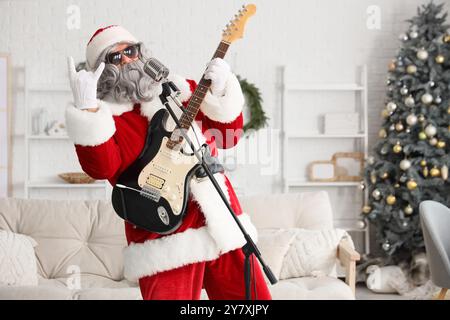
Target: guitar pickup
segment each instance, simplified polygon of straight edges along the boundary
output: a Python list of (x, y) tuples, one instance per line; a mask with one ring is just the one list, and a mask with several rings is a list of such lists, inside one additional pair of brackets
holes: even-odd
[(147, 178), (146, 182), (149, 186), (160, 190), (163, 188), (165, 181), (165, 179), (163, 179), (155, 175), (151, 174), (147, 177)]

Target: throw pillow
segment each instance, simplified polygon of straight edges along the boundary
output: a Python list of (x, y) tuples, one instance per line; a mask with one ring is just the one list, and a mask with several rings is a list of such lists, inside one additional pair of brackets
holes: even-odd
[(339, 229), (305, 230), (307, 229), (293, 229), (295, 233), (294, 239), (285, 257), (280, 274), (280, 279), (285, 279), (309, 276), (335, 276), (337, 263), (337, 249), (340, 241), (344, 238), (348, 238), (352, 245), (351, 238), (345, 230)]
[(37, 268), (37, 263), (35, 255), (34, 248), (37, 244), (35, 240), (28, 236), (7, 231), (0, 230), (0, 285), (20, 286), (33, 285), (38, 285)]
[[(258, 241), (257, 246), (261, 254), (264, 261), (270, 268), (273, 273), (277, 279), (279, 279), (282, 266), (284, 258), (295, 236), (295, 232), (293, 230), (277, 229), (259, 229), (258, 232)], [(268, 280), (265, 276), (267, 284)]]

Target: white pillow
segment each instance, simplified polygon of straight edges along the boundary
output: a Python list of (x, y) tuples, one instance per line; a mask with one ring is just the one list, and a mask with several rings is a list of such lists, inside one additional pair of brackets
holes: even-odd
[(35, 286), (38, 284), (37, 269), (37, 263), (35, 255), (34, 248), (37, 244), (35, 240), (28, 236), (7, 231), (0, 230), (0, 285), (21, 286)]
[[(277, 279), (279, 279), (280, 274), (284, 258), (295, 236), (295, 232), (293, 230), (279, 229), (258, 229), (258, 241), (257, 246), (265, 263), (269, 266), (272, 272)], [(265, 277), (266, 282), (269, 283), (268, 279)]]
[(350, 236), (345, 230), (339, 229), (305, 230), (307, 229), (290, 229), (295, 231), (294, 239), (284, 259), (280, 274), (280, 279), (285, 279), (309, 276), (336, 276), (337, 256), (337, 249), (340, 241), (344, 238), (348, 238), (352, 246), (354, 246)]

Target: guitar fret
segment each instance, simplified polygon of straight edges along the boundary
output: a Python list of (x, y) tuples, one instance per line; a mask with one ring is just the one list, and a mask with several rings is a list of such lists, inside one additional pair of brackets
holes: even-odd
[[(185, 111), (180, 118), (180, 124), (182, 128), (188, 130), (194, 120), (207, 93), (209, 89), (212, 81), (203, 77), (200, 80), (185, 109)], [(229, 47), (229, 43), (221, 41), (218, 46), (212, 58), (223, 58), (225, 55)], [(166, 144), (168, 148), (173, 149), (184, 140), (183, 136), (179, 136), (176, 140), (168, 139), (170, 140)]]

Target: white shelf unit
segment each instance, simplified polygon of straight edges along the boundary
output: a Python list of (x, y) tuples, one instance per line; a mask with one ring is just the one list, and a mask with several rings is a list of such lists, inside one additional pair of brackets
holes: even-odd
[[(368, 99), (367, 76), (367, 66), (362, 66), (358, 67), (358, 83), (319, 83), (315, 84), (307, 83), (291, 83), (287, 81), (286, 74), (287, 66), (281, 66), (281, 97), (282, 113), (281, 117), (282, 147), (282, 174), (283, 188), (284, 192), (292, 192), (293, 188), (302, 189), (313, 189), (318, 188), (329, 189), (344, 188), (352, 190), (353, 188), (356, 195), (360, 194), (362, 204), (367, 198), (367, 191), (361, 193), (360, 186), (360, 182), (313, 182), (306, 179), (297, 179), (291, 175), (288, 169), (289, 145), (294, 141), (317, 141), (314, 143), (319, 144), (326, 140), (344, 140), (357, 141), (360, 149), (355, 151), (364, 152), (364, 157), (367, 158), (368, 154)], [(306, 92), (310, 94), (331, 93), (352, 93), (358, 102), (355, 106), (360, 115), (360, 132), (355, 134), (332, 135), (317, 133), (294, 133), (289, 131), (287, 127), (288, 121), (292, 120), (289, 116), (289, 108), (295, 107), (288, 104), (287, 99), (288, 95), (294, 94), (301, 94)], [(335, 225), (348, 231), (361, 232), (365, 243), (361, 244), (367, 254), (370, 250), (369, 243), (369, 225), (364, 220), (364, 226), (362, 229), (358, 223), (363, 220), (360, 215), (360, 210), (354, 212), (354, 218), (335, 219)]]
[[(41, 143), (41, 141), (65, 141), (61, 143), (72, 143), (67, 135), (56, 135), (52, 136), (44, 135), (37, 135), (33, 134), (31, 128), (32, 112), (33, 106), (30, 105), (30, 95), (39, 94), (44, 94), (67, 95), (69, 100), (71, 97), (71, 90), (68, 84), (31, 84), (28, 72), (29, 68), (25, 68), (24, 77), (24, 102), (25, 126), (24, 138), (25, 160), (25, 169), (24, 194), (25, 198), (30, 198), (30, 190), (43, 189), (88, 189), (86, 190), (100, 189), (104, 189), (104, 199), (109, 200), (109, 187), (107, 181), (95, 181), (94, 183), (80, 184), (74, 184), (68, 183), (56, 176), (31, 179), (30, 162), (33, 156), (29, 146), (33, 143)], [(75, 152), (73, 157), (76, 157)]]

